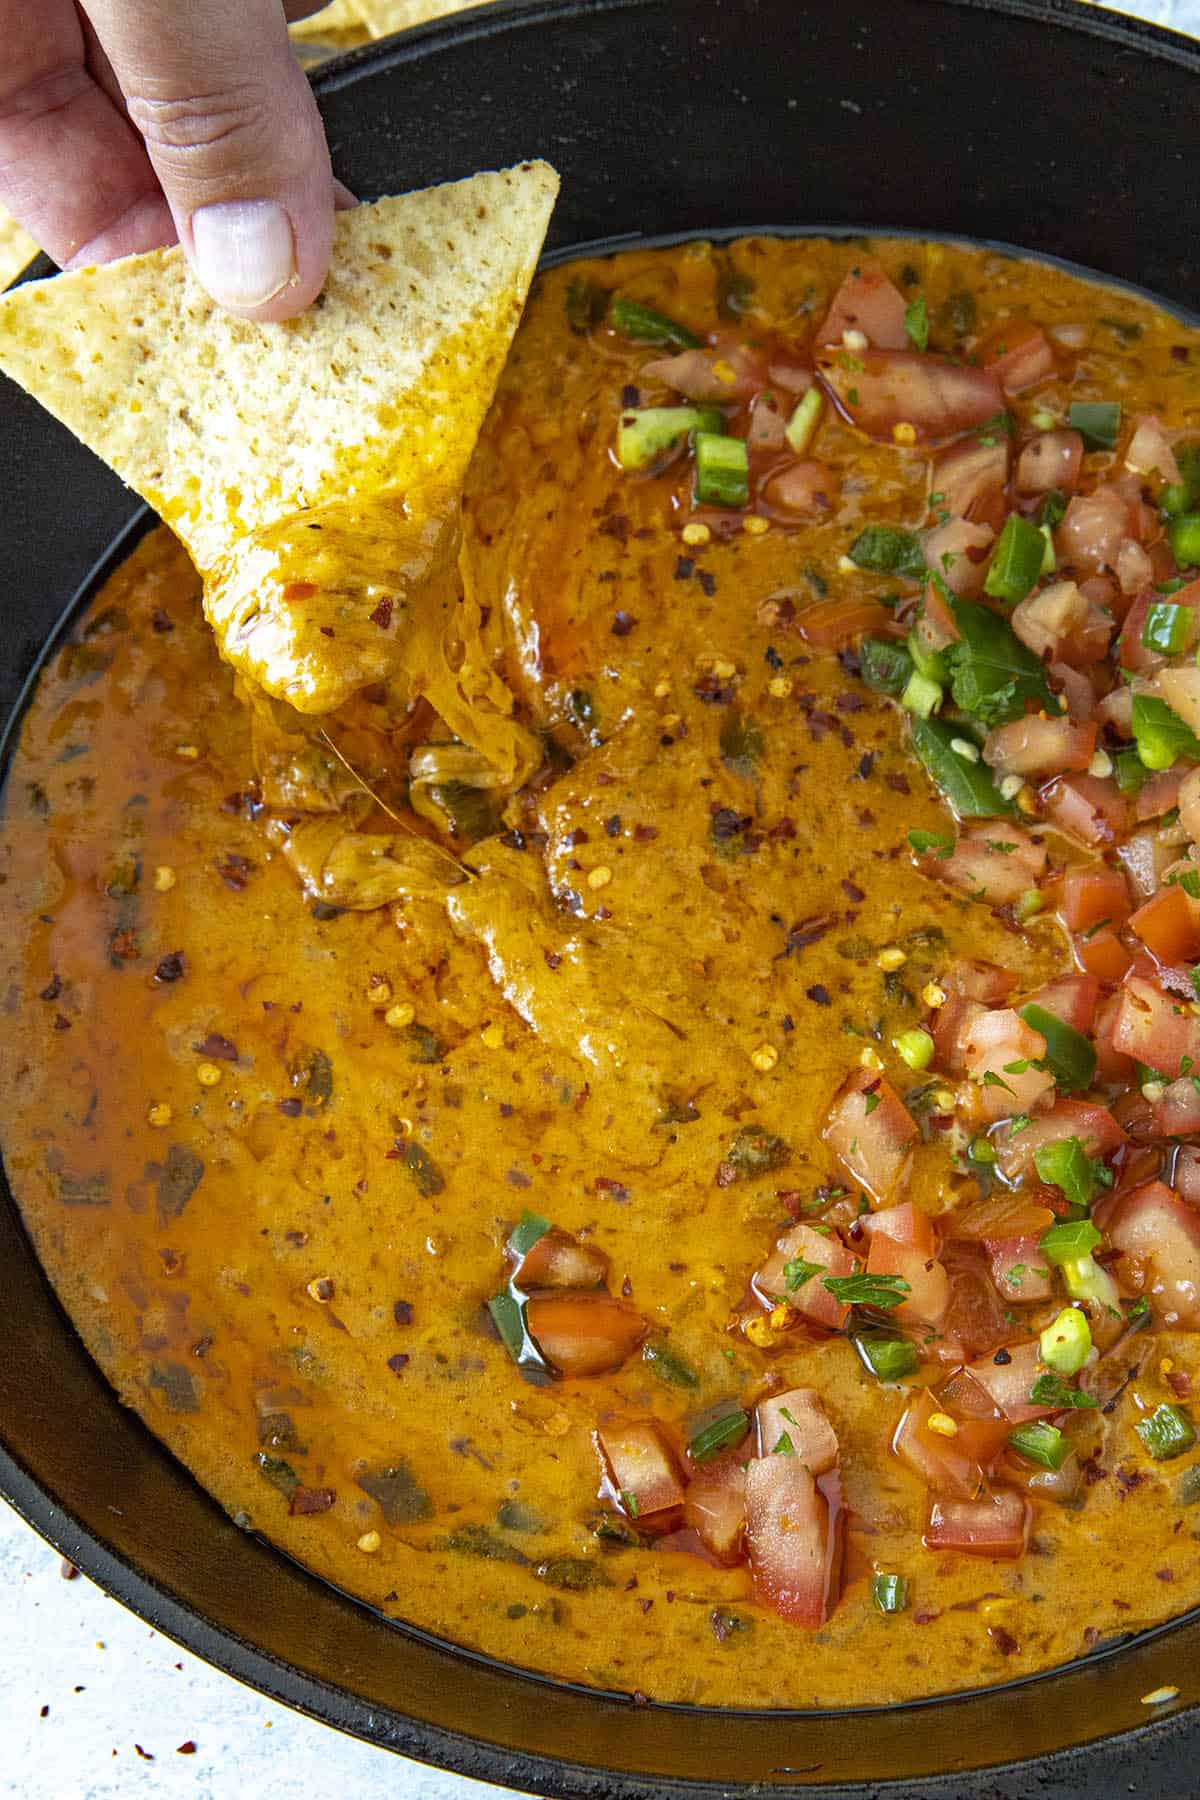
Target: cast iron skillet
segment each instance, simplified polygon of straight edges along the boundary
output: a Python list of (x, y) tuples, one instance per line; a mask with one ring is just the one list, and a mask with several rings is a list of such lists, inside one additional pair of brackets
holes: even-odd
[[(1138, 283), (1185, 308), (1195, 303), (1193, 241), (1200, 51), (1177, 36), (1059, 0), (673, 0), (566, 0), (491, 8), (345, 59), (317, 80), (339, 174), (364, 198), (544, 153), (564, 176), (549, 249), (624, 237), (834, 223), (982, 236), (1058, 255)], [(269, 1695), (373, 1742), (479, 1778), (562, 1797), (717, 1796), (764, 1787), (834, 1795), (848, 1783), (913, 1799), (1194, 1791), (1200, 1717), (1184, 1708), (1200, 1646), (1200, 1617), (1044, 1679), (941, 1702), (857, 1714), (749, 1715), (654, 1707), (532, 1679), (389, 1625), (237, 1528), (117, 1400), (78, 1342), (38, 1270), (6, 1190), (0, 1198), (0, 1490), (62, 1553), (156, 1628)], [(103, 579), (145, 526), (145, 510), (34, 403), (0, 383), (0, 716), (7, 714), (71, 595)], [(1149, 1726), (1139, 1697), (1165, 1683), (1184, 1689), (1178, 1712)]]

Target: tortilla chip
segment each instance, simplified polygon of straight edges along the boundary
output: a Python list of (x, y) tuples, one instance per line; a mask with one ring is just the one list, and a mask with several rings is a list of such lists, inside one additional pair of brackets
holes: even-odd
[(0, 300), (0, 366), (100, 455), (174, 527), (204, 575), (239, 541), (262, 528), (323, 504), (429, 483), (459, 488), (524, 304), (558, 187), (557, 175), (544, 163), (533, 163), (353, 209), (338, 216), (332, 271), (320, 303), (286, 325), (256, 324), (223, 314), (194, 280), (178, 247), (24, 286)]
[(376, 39), (461, 11), (478, 4), (480, 0), (355, 0), (360, 19)]
[(0, 206), (0, 289), (5, 287), (31, 262), (38, 252), (38, 247), (33, 239), (4, 208)]
[(321, 11), (303, 20), (295, 22), (290, 26), (291, 36), (299, 38), (323, 35), (330, 32), (361, 30), (366, 24), (362, 9), (357, 0), (332, 0)]

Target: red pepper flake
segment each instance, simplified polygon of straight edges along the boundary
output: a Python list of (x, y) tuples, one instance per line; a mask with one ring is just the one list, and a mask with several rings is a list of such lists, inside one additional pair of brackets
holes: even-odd
[(827, 1007), (832, 1004), (830, 995), (827, 988), (822, 984), (815, 984), (806, 989), (806, 997), (819, 1006)]
[(634, 829), (634, 841), (640, 843), (647, 843), (655, 840), (659, 835), (659, 828), (646, 824), (637, 824)]
[(402, 1327), (408, 1327), (413, 1321), (413, 1309), (412, 1304), (404, 1300), (397, 1300), (393, 1306), (393, 1315), (396, 1324)]
[(160, 984), (170, 984), (180, 979), (185, 971), (185, 960), (183, 951), (175, 951), (162, 957), (156, 967), (153, 978), (154, 982)]
[(63, 1032), (72, 1028), (72, 1021), (67, 1018), (61, 1013), (57, 1013), (53, 1022), (53, 1029), (58, 1032)]
[(255, 866), (248, 858), (236, 853), (229, 853), (223, 859), (215, 861), (214, 866), (227, 886), (236, 891), (244, 891)]
[(281, 595), (285, 603), (310, 599), (318, 593), (319, 589), (316, 584), (306, 581), (296, 581), (285, 584)]
[(44, 1704), (39, 1710), (39, 1717), (44, 1719), (49, 1716), (50, 1708), (48, 1704)]
[(324, 1488), (310, 1488), (301, 1486), (294, 1489), (289, 1506), (289, 1513), (294, 1516), (309, 1516), (321, 1514), (329, 1510), (334, 1505), (336, 1498), (335, 1490)]
[(940, 1610), (918, 1610), (913, 1613), (913, 1624), (922, 1625), (933, 1622), (941, 1616)]
[(140, 1744), (135, 1742), (134, 1747), (136, 1753), (143, 1761), (151, 1763), (155, 1761), (155, 1756), (151, 1753), (147, 1752)]
[(621, 835), (622, 825), (620, 815), (614, 814), (604, 821), (604, 828), (606, 835), (610, 838), (617, 838)]
[(60, 977), (56, 972), (46, 987), (40, 991), (39, 998), (44, 1001), (51, 1002), (59, 998), (63, 990), (63, 984)]
[(894, 772), (886, 775), (884, 779), (887, 787), (893, 791), (906, 796), (911, 795), (911, 785), (907, 777), (903, 773)]
[(286, 1117), (299, 1117), (303, 1111), (301, 1100), (290, 1096), (277, 1102), (277, 1110)]
[(237, 1062), (239, 1053), (236, 1045), (226, 1037), (218, 1033), (209, 1033), (203, 1041), (192, 1045), (194, 1052), (210, 1059)]
[(1192, 1383), (1190, 1375), (1186, 1371), (1176, 1370), (1168, 1373), (1167, 1381), (1176, 1397), (1182, 1399), (1189, 1399), (1192, 1394)]
[(1161, 1582), (1166, 1583), (1172, 1583), (1175, 1579), (1175, 1573), (1170, 1567), (1159, 1569), (1155, 1571), (1155, 1578)]
[(195, 1741), (189, 1739), (178, 1746), (176, 1750), (176, 1754), (185, 1755), (192, 1755), (196, 1754), (197, 1748)]
[(623, 1202), (629, 1199), (629, 1189), (620, 1182), (612, 1178), (601, 1176), (597, 1176), (593, 1184), (596, 1191), (609, 1194), (616, 1201)]
[(135, 960), (141, 953), (137, 930), (130, 928), (123, 928), (113, 932), (109, 942), (110, 958), (116, 963)]
[(796, 826), (790, 817), (784, 817), (767, 831), (768, 842), (785, 842), (794, 840), (796, 836)]
[(63, 1558), (61, 1562), (59, 1571), (61, 1579), (68, 1581), (73, 1581), (79, 1577), (79, 1569), (67, 1559)]
[(161, 635), (172, 632), (175, 628), (174, 622), (162, 607), (154, 609), (151, 620), (153, 632)]
[(411, 1360), (410, 1356), (405, 1353), (397, 1353), (387, 1358), (387, 1366), (391, 1372), (397, 1376), (401, 1375)]
[(544, 953), (544, 959), (548, 968), (553, 972), (557, 970), (561, 965), (563, 959), (561, 955), (555, 952), (548, 951)]
[(620, 638), (628, 637), (636, 627), (639, 621), (635, 616), (623, 610), (619, 610), (614, 614), (611, 626), (611, 634)]
[(335, 632), (334, 628), (326, 626), (321, 626), (320, 629), (321, 634), (331, 638), (335, 638)]
[(698, 572), (697, 579), (706, 597), (713, 597), (717, 589), (716, 577), (708, 571), (702, 570)]
[(1018, 1652), (1019, 1645), (1016, 1639), (1002, 1626), (989, 1626), (988, 1635), (998, 1652), (1004, 1656), (1009, 1656)]
[(862, 903), (866, 897), (865, 892), (853, 882), (847, 879), (842, 879), (840, 886), (851, 901), (857, 904)]

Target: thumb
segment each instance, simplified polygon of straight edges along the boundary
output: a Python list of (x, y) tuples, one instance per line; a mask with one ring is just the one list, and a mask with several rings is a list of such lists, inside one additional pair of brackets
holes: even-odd
[(218, 304), (232, 312), (262, 321), (283, 320), (303, 310), (320, 292), (327, 272), (332, 242), (334, 187), (323, 128), (310, 87), (292, 54), (280, 0), (99, 0), (83, 1), (125, 99), (131, 124), (140, 132), (174, 218), (180, 241), (199, 280)]

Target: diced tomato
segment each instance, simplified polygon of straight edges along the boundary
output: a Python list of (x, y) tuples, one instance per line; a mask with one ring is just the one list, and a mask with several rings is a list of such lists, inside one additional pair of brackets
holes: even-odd
[(1153, 584), (1155, 578), (1153, 561), (1142, 545), (1132, 538), (1123, 540), (1117, 554), (1115, 570), (1120, 589), (1124, 595), (1135, 595), (1144, 590), (1147, 584)]
[(1128, 685), (1122, 684), (1100, 698), (1096, 707), (1096, 714), (1101, 723), (1109, 726), (1117, 736), (1128, 739), (1132, 737), (1132, 713), (1133, 691)]
[(1112, 486), (1100, 486), (1088, 495), (1077, 495), (1071, 500), (1056, 534), (1056, 547), (1060, 562), (1085, 575), (1102, 573), (1114, 566), (1121, 542), (1129, 533), (1129, 506), (1125, 497)]
[(934, 1491), (971, 1499), (983, 1489), (985, 1472), (1005, 1443), (1009, 1427), (1006, 1421), (996, 1423), (986, 1418), (956, 1422), (959, 1428), (949, 1437), (930, 1428), (929, 1421), (943, 1411), (942, 1403), (927, 1389), (916, 1394), (901, 1419), (893, 1440), (893, 1449)]
[(1179, 466), (1161, 420), (1155, 414), (1140, 414), (1126, 453), (1125, 462), (1128, 469), (1140, 476), (1157, 475), (1164, 484), (1178, 484), (1181, 480)]
[(1200, 1067), (1200, 1022), (1180, 1000), (1172, 999), (1153, 983), (1132, 972), (1126, 979), (1119, 1006), (1111, 1022), (1109, 1040), (1114, 1050), (1160, 1072), (1165, 1077), (1172, 1080), (1178, 1077), (1186, 1059), (1194, 1067)]
[(750, 409), (750, 418), (747, 433), (747, 443), (753, 449), (775, 452), (782, 452), (786, 447), (786, 429), (788, 413), (781, 405), (778, 397), (773, 392), (762, 392), (755, 396)]
[(950, 995), (945, 1003), (935, 1011), (929, 1023), (934, 1041), (934, 1063), (937, 1068), (949, 1074), (961, 1075), (966, 1073), (968, 1048), (975, 1019), (987, 1010), (979, 1003), (956, 995)]
[(613, 1490), (630, 1516), (640, 1519), (672, 1509), (684, 1501), (684, 1487), (675, 1457), (656, 1422), (649, 1420), (638, 1420), (606, 1426), (596, 1433), (597, 1443), (605, 1459)]
[(1129, 922), (1130, 928), (1162, 964), (1194, 963), (1200, 955), (1200, 904), (1192, 900), (1179, 882), (1162, 888), (1133, 914)]
[[(1000, 1364), (992, 1357), (982, 1359), (969, 1365), (969, 1372), (988, 1395), (993, 1405), (1012, 1423), (1022, 1423), (1054, 1413), (1056, 1407), (1030, 1401), (1030, 1392), (1039, 1374), (1043, 1372), (1040, 1361), (1038, 1340), (1015, 1345), (999, 1353), (1008, 1359)], [(1035, 1259), (1039, 1268), (1046, 1267), (1039, 1259)]]
[(788, 1289), (785, 1273), (786, 1264), (797, 1259), (815, 1264), (830, 1276), (844, 1276), (854, 1273), (859, 1266), (857, 1260), (838, 1238), (819, 1233), (808, 1225), (800, 1224), (792, 1228), (778, 1240), (775, 1250), (753, 1277), (753, 1288), (768, 1305), (784, 1300), (812, 1322), (837, 1331), (843, 1324), (850, 1308), (835, 1300), (825, 1287), (821, 1276), (813, 1276), (794, 1289)]
[(1028, 1026), (1015, 1009), (1001, 1009), (980, 1015), (972, 1023), (966, 1049), (967, 1072), (977, 1084), (974, 1103), (985, 1119), (1000, 1119), (1019, 1112), (1030, 1112), (1042, 1097), (1054, 1089), (1054, 1075), (1033, 1065), (1046, 1056), (1045, 1038)]
[(735, 1455), (698, 1468), (688, 1483), (684, 1499), (684, 1521), (686, 1526), (696, 1531), (706, 1549), (719, 1562), (730, 1565), (740, 1560), (745, 1518), (745, 1471)]
[[(1097, 1053), (1096, 1080), (1101, 1085), (1115, 1085), (1128, 1082), (1134, 1073), (1130, 1059), (1115, 1048), (1112, 1041), (1113, 1026), (1122, 1003), (1120, 991), (1104, 997), (1098, 1007), (1095, 1026), (1094, 1045)], [(1118, 940), (1118, 945), (1128, 964), (1120, 979), (1127, 979), (1132, 958)]]
[(1179, 804), (1180, 791), (1186, 774), (1185, 765), (1177, 764), (1173, 768), (1153, 774), (1144, 782), (1135, 799), (1135, 815), (1139, 822), (1160, 818)]
[(1011, 971), (984, 960), (962, 959), (949, 966), (940, 981), (948, 993), (962, 996), (990, 1005), (1003, 1003), (1011, 994), (1016, 984), (1015, 978)]
[(1035, 1152), (1047, 1144), (1077, 1138), (1090, 1158), (1107, 1158), (1125, 1143), (1125, 1135), (1108, 1108), (1097, 1103), (1060, 1097), (1049, 1110), (1035, 1115), (1015, 1132), (1005, 1127), (995, 1137), (999, 1168), (1005, 1179), (1015, 1183), (1030, 1177), (1035, 1169)]
[(1115, 931), (1107, 929), (1076, 937), (1073, 941), (1073, 949), (1079, 969), (1105, 983), (1118, 983), (1123, 979), (1131, 964), (1131, 954)]
[(605, 1293), (575, 1293), (534, 1295), (527, 1303), (526, 1314), (529, 1332), (548, 1361), (565, 1376), (587, 1376), (616, 1371), (641, 1342), (648, 1329), (645, 1319), (630, 1305)]
[(1054, 1291), (1052, 1272), (1038, 1253), (1039, 1235), (985, 1238), (984, 1246), (990, 1260), (993, 1279), (1000, 1294), (1009, 1304), (1028, 1304), (1049, 1299)]
[[(1193, 731), (1200, 730), (1200, 667), (1163, 668), (1158, 678), (1159, 691), (1165, 700)], [(1196, 591), (1200, 596), (1200, 581), (1171, 597), (1174, 604), (1182, 601), (1185, 592)]]
[(1101, 865), (1092, 867), (1073, 867), (1064, 872), (1061, 913), (1066, 928), (1072, 932), (1088, 932), (1101, 925), (1119, 929), (1127, 919), (1131, 910), (1127, 880), (1120, 870)]
[(710, 404), (749, 400), (769, 384), (764, 353), (748, 346), (734, 344), (727, 347), (687, 349), (671, 357), (654, 359), (640, 370), (642, 382), (661, 382), (688, 400)]
[(801, 636), (815, 648), (838, 650), (849, 646), (865, 635), (888, 634), (893, 623), (891, 614), (875, 600), (866, 598), (832, 598), (817, 602), (797, 615), (796, 624)]
[(905, 324), (906, 301), (877, 262), (866, 259), (847, 273), (834, 297), (816, 338), (818, 345), (841, 347), (846, 331), (860, 331), (875, 349), (907, 349), (908, 339)]
[(927, 1548), (950, 1550), (997, 1558), (1017, 1558), (1024, 1554), (1028, 1543), (1031, 1515), (1030, 1503), (1021, 1495), (1011, 1490), (998, 1490), (983, 1498), (972, 1501), (933, 1501), (924, 1540)]
[(952, 518), (923, 534), (923, 549), (928, 566), (938, 571), (952, 592), (961, 596), (978, 595), (982, 590), (987, 571), (987, 554), (994, 541), (995, 531), (990, 524), (977, 523), (961, 518)]
[(1022, 448), (1018, 461), (1016, 482), (1018, 493), (1033, 495), (1057, 490), (1065, 494), (1073, 493), (1078, 483), (1083, 454), (1083, 441), (1079, 432), (1066, 430), (1042, 432)]
[(1004, 410), (1004, 393), (995, 376), (984, 370), (960, 364), (936, 355), (909, 351), (868, 349), (859, 355), (821, 350), (816, 357), (818, 372), (846, 417), (869, 435), (891, 442), (895, 425), (911, 425), (918, 440), (951, 438), (984, 423)]
[(1005, 774), (1040, 777), (1072, 771), (1086, 771), (1096, 750), (1097, 728), (1095, 722), (1080, 721), (1066, 715), (1055, 718), (1028, 715), (991, 730), (982, 751), (985, 762)]
[(914, 1250), (925, 1256), (934, 1256), (937, 1252), (937, 1237), (932, 1219), (922, 1208), (909, 1201), (885, 1209), (862, 1221), (871, 1238), (887, 1238), (897, 1244)]
[(1135, 895), (1143, 899), (1151, 897), (1161, 885), (1162, 878), (1175, 856), (1175, 851), (1160, 842), (1157, 830), (1147, 829), (1133, 832), (1117, 849), (1116, 854), (1126, 872)]
[[(871, 1233), (871, 1248), (867, 1254), (867, 1274), (897, 1274), (909, 1284), (909, 1292), (897, 1307), (892, 1307), (892, 1316), (905, 1325), (940, 1325), (950, 1301), (950, 1279), (932, 1246), (922, 1250), (899, 1240), (879, 1226), (891, 1218), (891, 1213), (876, 1213), (873, 1219), (864, 1221)], [(891, 1211), (905, 1211), (904, 1207)]]
[(609, 1258), (596, 1246), (582, 1244), (556, 1227), (545, 1233), (518, 1262), (513, 1272), (514, 1283), (526, 1293), (542, 1288), (596, 1289), (603, 1286), (606, 1280)]
[(825, 1496), (797, 1456), (772, 1455), (752, 1460), (746, 1471), (746, 1540), (758, 1598), (788, 1621), (813, 1628), (823, 1623), (836, 1601), (840, 1585), (840, 1539)]
[(1081, 974), (1061, 977), (1030, 993), (1024, 1004), (1036, 1004), (1081, 1034), (1090, 1034), (1099, 997), (1099, 982), (1093, 977)]
[(935, 504), (931, 497), (930, 508), (936, 518), (947, 512), (952, 518), (965, 519), (999, 529), (1005, 513), (1004, 496), (1009, 467), (1010, 441), (1006, 433), (998, 433), (994, 441), (986, 444), (976, 439), (965, 439), (941, 452), (933, 462), (930, 480), (930, 493), (940, 497)]
[(1059, 655), (1075, 634), (1085, 626), (1089, 615), (1089, 603), (1075, 582), (1063, 580), (1030, 595), (1019, 603), (1012, 614), (1011, 622), (1015, 635), (1040, 658)]
[[(1069, 713), (1077, 719), (1089, 720), (1096, 716), (1097, 708), (1096, 691), (1090, 676), (1083, 670), (1061, 660), (1050, 663), (1048, 671), (1052, 687), (1066, 703)], [(1073, 639), (1066, 648), (1072, 648)]]
[(793, 460), (775, 470), (763, 488), (763, 500), (773, 515), (783, 518), (807, 519), (830, 512), (839, 496), (840, 486), (838, 478), (828, 466), (818, 461)]
[(994, 825), (991, 829), (961, 834), (950, 856), (927, 855), (919, 863), (925, 873), (995, 907), (1012, 904), (1037, 883), (1044, 873), (1047, 859), (1044, 846), (1035, 842), (1021, 829), (1006, 823)]
[(1200, 1147), (1183, 1145), (1179, 1148), (1174, 1171), (1174, 1185), (1182, 1200), (1194, 1207), (1200, 1207)]
[(1153, 1111), (1156, 1127), (1161, 1135), (1180, 1137), (1193, 1135), (1200, 1132), (1200, 1090), (1189, 1075), (1167, 1085), (1160, 1101), (1153, 1103)]
[[(1027, 1192), (1014, 1192), (998, 1189), (990, 1195), (953, 1211), (946, 1219), (946, 1229), (956, 1238), (981, 1240), (986, 1244), (1028, 1236), (1036, 1240), (1054, 1221), (1054, 1212)], [(1000, 1144), (1010, 1135), (1005, 1132), (992, 1141)]]
[(918, 1128), (890, 1083), (866, 1070), (856, 1070), (844, 1085), (832, 1107), (822, 1137), (878, 1206), (884, 1205), (896, 1197), (907, 1182)]
[[(1165, 1325), (1200, 1328), (1200, 1212), (1183, 1202), (1165, 1183), (1156, 1180), (1138, 1187), (1122, 1199), (1108, 1228), (1114, 1246), (1149, 1267), (1150, 1277), (1147, 1288)], [(1121, 1265), (1121, 1276), (1127, 1275), (1125, 1265)]]
[(1105, 846), (1125, 838), (1131, 823), (1129, 805), (1114, 781), (1085, 774), (1060, 777), (1039, 791), (1039, 802), (1047, 818), (1062, 832), (1089, 847)]
[(1055, 375), (1054, 353), (1042, 329), (1027, 321), (1012, 319), (998, 324), (983, 337), (976, 349), (976, 357), (981, 365), (997, 376), (1007, 394), (1018, 393)]
[(941, 1335), (931, 1346), (933, 1354), (943, 1363), (959, 1363), (979, 1355), (991, 1353), (1011, 1340), (1020, 1331), (1011, 1311), (994, 1286), (985, 1252), (980, 1244), (968, 1241), (952, 1241), (943, 1246), (942, 1260), (952, 1281), (952, 1300), (941, 1325)]
[(766, 1457), (774, 1453), (782, 1440), (791, 1445), (791, 1454), (796, 1455), (814, 1477), (824, 1474), (834, 1467), (838, 1460), (838, 1441), (816, 1389), (798, 1388), (761, 1400), (756, 1407), (759, 1454)]

